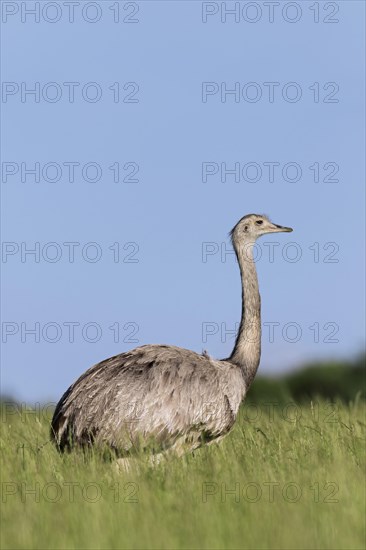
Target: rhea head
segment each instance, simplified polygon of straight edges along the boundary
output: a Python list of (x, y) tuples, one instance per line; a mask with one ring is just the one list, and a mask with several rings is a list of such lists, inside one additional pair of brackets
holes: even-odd
[(261, 236), (266, 234), (282, 232), (293, 232), (292, 228), (272, 223), (268, 217), (264, 215), (254, 214), (248, 214), (239, 220), (239, 221), (235, 226), (230, 233), (234, 246), (244, 241), (252, 242)]

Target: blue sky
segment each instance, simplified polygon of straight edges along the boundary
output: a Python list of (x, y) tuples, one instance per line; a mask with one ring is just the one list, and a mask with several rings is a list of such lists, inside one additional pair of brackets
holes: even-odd
[[(364, 71), (364, 2), (298, 2), (290, 8), (280, 1), (270, 22), (266, 4), (240, 2), (240, 14), (224, 17), (220, 2), (120, 2), (119, 22), (115, 22), (116, 2), (102, 1), (88, 7), (85, 1), (75, 8), (73, 24), (63, 2), (44, 10), (45, 2), (40, 2), (39, 18), (21, 11), (21, 2), (3, 2), (2, 45), (2, 339), (2, 392), (27, 401), (55, 400), (86, 368), (105, 358), (146, 343), (169, 343), (225, 358), (233, 346), (232, 332), (240, 317), (240, 277), (226, 234), (242, 215), (252, 212), (267, 213), (277, 223), (294, 227), (294, 233), (263, 237), (259, 244), (257, 265), (262, 298), (263, 339), (261, 373), (277, 373), (316, 358), (352, 357), (364, 347)], [(39, 162), (39, 182), (27, 170), (34, 168)], [(39, 87), (39, 98), (25, 91)], [(34, 248), (37, 255), (25, 254), (25, 250)], [(35, 2), (25, 2), (27, 8), (35, 9)]]

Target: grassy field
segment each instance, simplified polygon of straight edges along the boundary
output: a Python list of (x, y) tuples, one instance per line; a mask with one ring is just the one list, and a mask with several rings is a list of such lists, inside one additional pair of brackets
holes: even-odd
[(346, 405), (323, 400), (301, 405), (244, 405), (234, 431), (219, 444), (211, 445), (181, 459), (170, 459), (153, 468), (141, 456), (139, 470), (119, 474), (115, 466), (96, 455), (86, 458), (80, 451), (61, 457), (50, 442), (38, 449), (48, 438), (49, 416), (41, 410), (28, 414), (12, 405), (3, 410), (1, 441), (2, 468), (1, 472), (2, 514), (1, 547), (15, 549), (123, 548), (140, 549), (211, 548), (362, 549), (365, 544), (365, 402), (361, 400)]

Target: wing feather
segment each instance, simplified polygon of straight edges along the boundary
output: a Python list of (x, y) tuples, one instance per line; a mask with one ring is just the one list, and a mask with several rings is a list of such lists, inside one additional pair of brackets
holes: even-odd
[(152, 439), (164, 448), (174, 445), (179, 438), (189, 441), (194, 440), (198, 443), (201, 436), (211, 440), (227, 432), (233, 426), (240, 402), (245, 392), (244, 380), (241, 372), (232, 364), (222, 361), (215, 361), (208, 356), (173, 346), (147, 345), (102, 361), (88, 370), (65, 392), (57, 406), (52, 421), (51, 434), (61, 449), (76, 443), (83, 445), (99, 441), (126, 452), (141, 443)]

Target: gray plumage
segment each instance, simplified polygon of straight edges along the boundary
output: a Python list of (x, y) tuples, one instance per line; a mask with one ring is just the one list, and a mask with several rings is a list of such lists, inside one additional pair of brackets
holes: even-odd
[(240, 268), (242, 284), (242, 318), (233, 352), (229, 358), (222, 360), (215, 360), (206, 353), (200, 354), (174, 346), (160, 345), (146, 345), (103, 361), (89, 369), (67, 390), (58, 403), (52, 420), (51, 435), (60, 450), (70, 449), (74, 445), (88, 446), (94, 444), (106, 445), (113, 449), (121, 456), (137, 449), (149, 447), (153, 452), (173, 450), (180, 454), (220, 438), (227, 434), (233, 426), (241, 403), (256, 373), (259, 364), (261, 327), (258, 283), (252, 251), (256, 238), (266, 233), (292, 230), (271, 223), (267, 217), (253, 214), (243, 217), (230, 233)]

